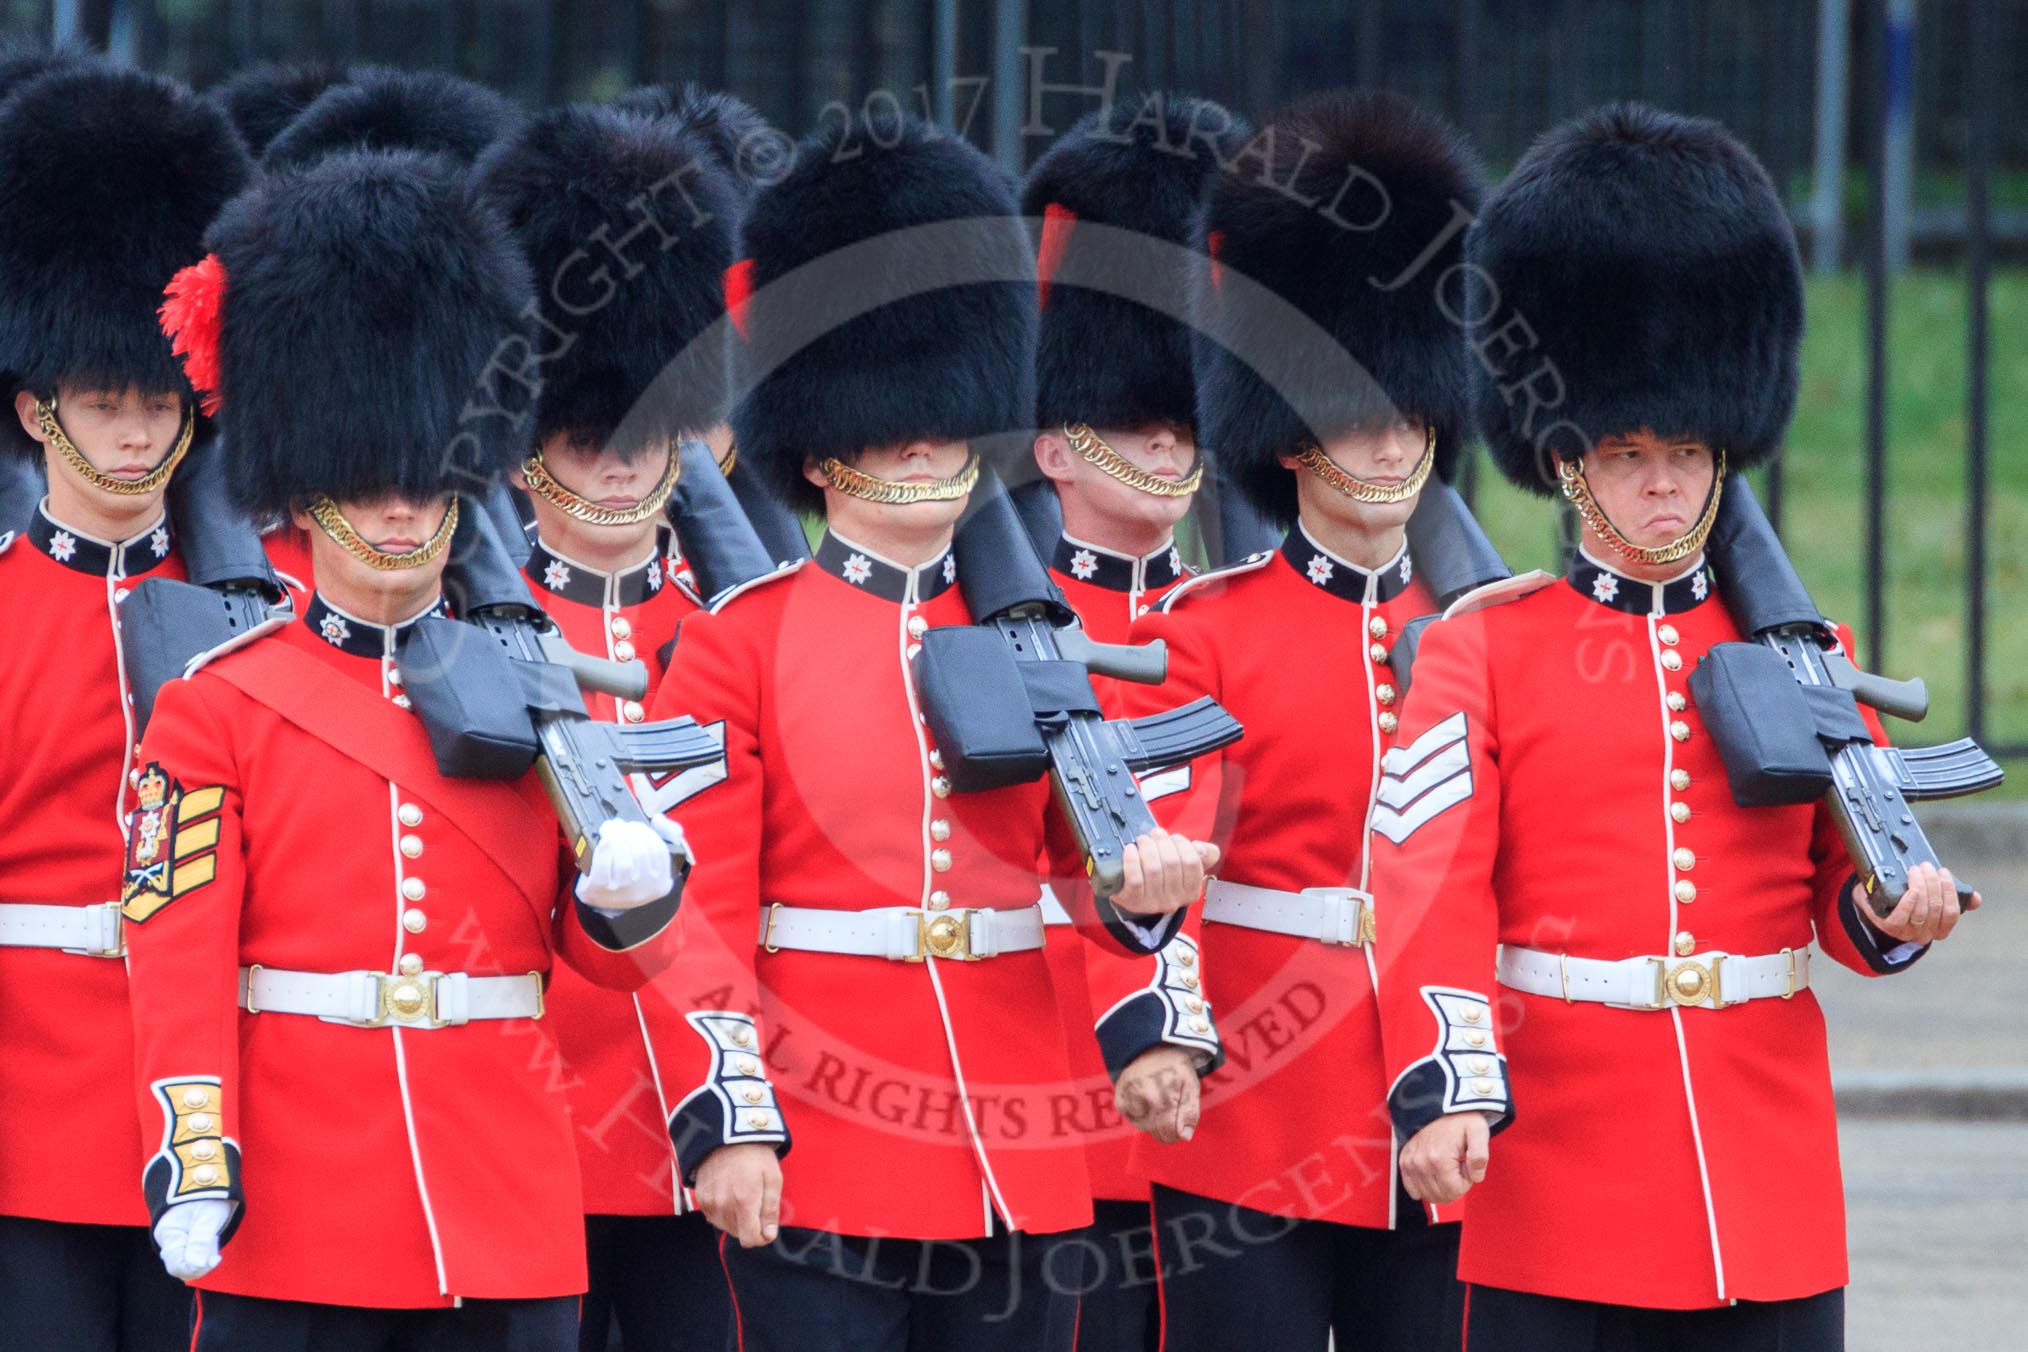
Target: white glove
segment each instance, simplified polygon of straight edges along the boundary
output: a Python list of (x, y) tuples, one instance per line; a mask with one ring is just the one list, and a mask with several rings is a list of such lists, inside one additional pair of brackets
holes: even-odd
[(576, 881), (575, 893), (579, 901), (605, 912), (630, 910), (662, 898), (671, 890), (674, 881), (671, 857), (671, 842), (665, 841), (663, 834), (639, 822), (611, 818), (600, 826), (590, 869)]
[(232, 1216), (232, 1202), (216, 1199), (203, 1199), (172, 1204), (154, 1225), (153, 1234), (164, 1266), (169, 1275), (181, 1281), (192, 1281), (207, 1275), (220, 1262), (220, 1235)]

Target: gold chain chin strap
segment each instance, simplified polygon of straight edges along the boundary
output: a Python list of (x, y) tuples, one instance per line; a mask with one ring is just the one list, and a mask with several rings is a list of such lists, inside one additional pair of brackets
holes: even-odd
[(1646, 565), (1671, 564), (1692, 556), (1702, 549), (1715, 522), (1727, 469), (1726, 453), (1722, 448), (1718, 453), (1714, 482), (1705, 507), (1699, 518), (1687, 532), (1667, 545), (1651, 548), (1638, 546), (1627, 540), (1605, 515), (1592, 495), (1580, 460), (1558, 458), (1558, 474), (1563, 495), (1598, 536), (1616, 551), (1631, 561)]
[(739, 449), (736, 441), (728, 444), (725, 456), (717, 461), (718, 467), (725, 477), (730, 478), (738, 463)]
[(66, 465), (95, 489), (118, 496), (139, 496), (153, 493), (164, 485), (190, 449), (194, 436), (194, 411), (186, 404), (178, 441), (172, 451), (157, 468), (138, 480), (122, 480), (106, 474), (91, 464), (76, 447), (57, 419), (55, 401), (46, 403), (38, 398), (36, 408), (39, 425)]
[(1427, 427), (1423, 454), (1414, 469), (1401, 483), (1393, 485), (1376, 484), (1356, 477), (1335, 464), (1316, 442), (1307, 443), (1298, 450), (1296, 458), (1305, 467), (1342, 495), (1355, 501), (1372, 504), (1398, 503), (1413, 497), (1421, 490), (1433, 469), (1435, 432), (1434, 427)]
[(1092, 465), (1131, 488), (1159, 497), (1185, 497), (1195, 492), (1200, 485), (1203, 469), (1201, 458), (1182, 479), (1167, 480), (1130, 462), (1100, 437), (1087, 423), (1064, 424), (1063, 431), (1072, 449)]
[(360, 561), (379, 571), (399, 571), (425, 566), (443, 554), (451, 542), (459, 518), (459, 499), (453, 495), (441, 524), (433, 536), (421, 546), (407, 553), (394, 554), (381, 551), (361, 537), (330, 497), (320, 497), (310, 503), (307, 509), (312, 518), (331, 539)]
[(981, 465), (980, 455), (974, 450), (959, 473), (947, 479), (919, 482), (903, 482), (881, 479), (864, 473), (831, 456), (819, 462), (818, 467), (833, 488), (850, 496), (885, 505), (905, 505), (918, 503), (950, 501), (965, 498), (976, 485)]
[(628, 526), (638, 524), (661, 512), (680, 476), (681, 464), (676, 448), (671, 447), (665, 473), (648, 495), (631, 508), (605, 508), (591, 502), (560, 483), (549, 471), (539, 450), (528, 456), (521, 465), (530, 489), (571, 518), (596, 526)]

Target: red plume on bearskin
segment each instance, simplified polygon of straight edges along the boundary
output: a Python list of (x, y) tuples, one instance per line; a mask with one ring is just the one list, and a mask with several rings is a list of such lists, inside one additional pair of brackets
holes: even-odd
[(223, 325), (223, 305), (227, 281), (224, 265), (215, 254), (208, 254), (202, 261), (179, 270), (164, 289), (165, 300), (158, 310), (163, 331), (171, 340), (171, 352), (181, 360), (187, 379), (200, 397), (204, 414), (215, 417), (222, 405), (219, 348)]

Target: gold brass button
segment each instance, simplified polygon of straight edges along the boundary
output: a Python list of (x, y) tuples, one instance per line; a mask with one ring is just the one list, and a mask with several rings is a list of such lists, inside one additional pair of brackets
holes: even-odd
[(928, 627), (926, 620), (921, 615), (911, 616), (907, 622), (907, 632), (912, 639), (920, 640), (925, 634)]
[(1681, 720), (1673, 720), (1670, 725), (1671, 736), (1680, 743), (1689, 741), (1691, 731), (1688, 724)]
[(932, 749), (929, 753), (929, 763), (933, 769), (940, 770), (944, 769), (944, 761), (939, 749)]
[(931, 910), (943, 910), (949, 907), (951, 900), (949, 892), (941, 890), (933, 890), (930, 895), (928, 905)]
[(1389, 651), (1382, 643), (1375, 643), (1369, 646), (1369, 655), (1373, 663), (1377, 665), (1385, 664), (1388, 660)]
[(389, 1011), (402, 1018), (413, 1018), (421, 1014), (427, 1003), (427, 997), (421, 984), (411, 979), (403, 979), (387, 988), (386, 1001)]
[(423, 853), (424, 845), (420, 837), (412, 834), (404, 834), (400, 839), (399, 844), (400, 852), (406, 857), (411, 859), (419, 857)]
[(1467, 1024), (1476, 1024), (1482, 1021), (1483, 1011), (1475, 1006), (1464, 1009), (1461, 1016)]
[(420, 934), (427, 928), (427, 915), (418, 908), (410, 908), (404, 911), (401, 922), (404, 930), (411, 934)]
[(204, 1089), (197, 1087), (192, 1087), (185, 1090), (182, 1096), (182, 1106), (187, 1109), (199, 1109), (204, 1107), (208, 1100), (208, 1095)]
[(1495, 1085), (1490, 1080), (1475, 1080), (1472, 1085), (1472, 1091), (1474, 1096), (1482, 1098), (1491, 1097), (1495, 1091)]
[(196, 1142), (191, 1149), (191, 1154), (194, 1159), (201, 1161), (206, 1161), (216, 1158), (218, 1154), (218, 1144), (214, 1141), (207, 1139)]
[(1691, 777), (1686, 770), (1679, 768), (1671, 770), (1670, 781), (1672, 788), (1678, 792), (1686, 791), (1691, 785)]
[(750, 1030), (743, 1025), (735, 1028), (731, 1039), (736, 1046), (746, 1047), (752, 1043), (752, 1035)]
[(419, 807), (412, 803), (404, 803), (398, 808), (397, 817), (402, 825), (413, 828), (420, 825), (423, 819), (423, 815)]
[(1193, 1031), (1201, 1034), (1210, 1032), (1210, 1025), (1208, 1021), (1201, 1019), (1194, 1019), (1191, 1024)]
[(742, 1095), (744, 1101), (751, 1105), (758, 1104), (764, 1100), (765, 1096), (763, 1092), (757, 1088), (747, 1088)]
[(1663, 667), (1667, 670), (1672, 672), (1680, 670), (1682, 663), (1681, 654), (1671, 649), (1662, 652), (1660, 660)]
[(631, 623), (623, 616), (615, 615), (610, 622), (610, 628), (613, 635), (616, 639), (627, 639), (631, 637), (632, 629)]
[(616, 641), (613, 647), (613, 656), (615, 660), (622, 662), (632, 661), (637, 653), (631, 642), (624, 640)]
[(930, 862), (934, 871), (941, 872), (946, 872), (951, 869), (953, 861), (951, 852), (947, 849), (938, 848), (931, 851)]
[(1388, 632), (1388, 623), (1384, 617), (1376, 615), (1370, 618), (1368, 625), (1369, 634), (1376, 639), (1385, 638)]
[(629, 700), (622, 703), (621, 710), (623, 720), (630, 723), (637, 723), (643, 721), (645, 714), (642, 704), (637, 701)]
[(1678, 801), (1671, 804), (1670, 813), (1672, 820), (1678, 824), (1687, 823), (1693, 814), (1686, 803)]
[(952, 788), (950, 780), (943, 776), (939, 775), (932, 780), (931, 787), (933, 793), (938, 799), (946, 798), (950, 795)]
[(769, 1118), (763, 1114), (753, 1114), (748, 1119), (749, 1129), (757, 1131), (764, 1130), (770, 1125)]
[(758, 1063), (750, 1058), (741, 1058), (737, 1063), (736, 1067), (740, 1075), (751, 1077), (757, 1075), (759, 1070)]
[(1688, 931), (1678, 932), (1674, 938), (1673, 945), (1674, 952), (1678, 956), (1688, 956), (1695, 951), (1696, 943), (1694, 935)]
[(397, 965), (399, 973), (406, 976), (417, 976), (424, 970), (424, 959), (417, 953), (406, 953), (401, 956)]
[(1660, 643), (1666, 646), (1675, 646), (1679, 641), (1679, 634), (1672, 624), (1664, 623), (1656, 629), (1656, 635)]
[(1674, 993), (1679, 1001), (1693, 1003), (1700, 999), (1704, 990), (1706, 978), (1702, 968), (1693, 964), (1687, 964), (1677, 969), (1670, 980)]
[(1470, 1063), (1468, 1068), (1470, 1073), (1476, 1075), (1485, 1075), (1491, 1072), (1491, 1062), (1484, 1058), (1474, 1058)]
[(1676, 691), (1671, 691), (1666, 695), (1665, 702), (1670, 711), (1681, 712), (1687, 708), (1687, 701), (1683, 693)]
[(1387, 734), (1393, 734), (1398, 729), (1398, 717), (1392, 711), (1383, 711), (1378, 715), (1377, 722), (1380, 732)]
[(946, 819), (933, 819), (929, 828), (932, 839), (939, 842), (948, 840), (951, 834), (951, 825)]
[(1677, 902), (1685, 904), (1694, 902), (1697, 890), (1694, 884), (1685, 878), (1674, 883), (1673, 894)]
[(1672, 854), (1672, 862), (1675, 868), (1680, 871), (1688, 871), (1694, 868), (1696, 863), (1696, 857), (1693, 851), (1686, 847), (1677, 847)]
[(1487, 1043), (1487, 1035), (1481, 1031), (1474, 1030), (1468, 1033), (1465, 1038), (1468, 1045), (1477, 1048), (1483, 1048)]
[(1193, 967), (1196, 959), (1194, 953), (1186, 949), (1177, 953), (1175, 959), (1178, 965), (1186, 968)]
[(1381, 683), (1375, 686), (1375, 699), (1384, 706), (1393, 704), (1397, 697), (1396, 688), (1387, 683)]
[(1200, 983), (1198, 978), (1194, 975), (1186, 975), (1181, 980), (1181, 985), (1187, 989), (1194, 990), (1198, 989)]
[(417, 902), (423, 899), (427, 890), (423, 880), (417, 877), (408, 877), (403, 880), (400, 891), (405, 899), (412, 902)]
[(218, 1178), (218, 1172), (216, 1168), (210, 1165), (201, 1165), (191, 1173), (191, 1177), (194, 1182), (202, 1186), (209, 1186), (215, 1184)]
[(1194, 1014), (1202, 1013), (1205, 1007), (1204, 1001), (1200, 998), (1193, 996), (1185, 999), (1184, 1004), (1187, 1011)]
[(211, 1114), (200, 1112), (191, 1115), (184, 1125), (192, 1132), (200, 1134), (210, 1132), (215, 1124)]

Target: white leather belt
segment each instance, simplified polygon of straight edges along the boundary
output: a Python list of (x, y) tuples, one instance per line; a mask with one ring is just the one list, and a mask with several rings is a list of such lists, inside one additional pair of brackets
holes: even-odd
[(1045, 926), (1053, 927), (1073, 925), (1074, 920), (1055, 893), (1052, 886), (1047, 883), (1042, 883), (1038, 902)]
[(19, 903), (0, 904), (0, 946), (59, 949), (70, 954), (119, 959), (125, 955), (122, 912), (118, 901), (79, 906)]
[(1587, 959), (1507, 945), (1500, 950), (1497, 966), (1498, 981), (1510, 988), (1572, 1002), (1593, 1002), (1624, 1009), (1653, 1011), (1676, 1007), (1722, 1008), (1754, 999), (1788, 998), (1809, 986), (1810, 949), (1785, 949), (1776, 954), (1752, 957), (1713, 952), (1690, 957), (1638, 957), (1615, 961)]
[(1038, 903), (1016, 909), (953, 909), (940, 911), (892, 906), (853, 911), (798, 907), (776, 903), (761, 912), (759, 942), (765, 951), (792, 950), (884, 958), (895, 961), (921, 962), (925, 957), (969, 961), (1044, 947), (1043, 911)]
[(471, 1021), (542, 1017), (544, 1009), (542, 980), (538, 972), (515, 976), (474, 977), (464, 973), (423, 972), (410, 975), (361, 970), (327, 974), (284, 970), (256, 965), (239, 969), (239, 1006), (252, 1014), (305, 1014), (327, 1022), (369, 1028), (388, 1026), (425, 1029), (461, 1025)]
[(1206, 882), (1202, 916), (1203, 920), (1318, 941), (1333, 946), (1364, 947), (1374, 940), (1374, 921), (1370, 894), (1351, 887), (1319, 887), (1290, 892), (1213, 879)]

